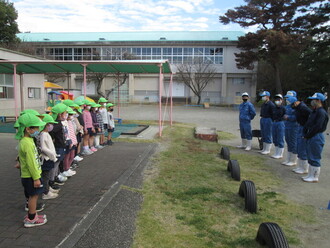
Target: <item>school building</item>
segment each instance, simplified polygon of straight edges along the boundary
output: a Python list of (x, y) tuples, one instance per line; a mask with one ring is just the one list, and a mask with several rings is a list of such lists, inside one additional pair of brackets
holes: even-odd
[[(254, 99), (256, 90), (256, 71), (236, 68), (235, 53), (239, 52), (237, 46), (238, 36), (244, 36), (244, 32), (230, 31), (188, 31), (184, 32), (178, 31), (141, 31), (137, 32), (103, 32), (69, 33), (22, 33), (18, 35), (20, 39), (35, 49), (35, 55), (47, 59), (71, 61), (80, 60), (125, 60), (129, 59), (140, 60), (168, 60), (171, 64), (172, 70), (175, 74), (178, 64), (191, 63), (196, 59), (206, 61), (216, 68), (216, 75), (207, 86), (202, 95), (202, 102), (209, 102), (213, 104), (233, 104), (241, 94), (247, 90)], [(128, 74), (124, 80), (124, 75), (120, 75), (119, 82), (126, 82), (119, 87), (120, 101), (135, 102), (147, 101), (158, 102), (159, 75), (141, 74)], [(197, 99), (189, 88), (181, 82), (173, 75), (173, 93), (174, 101), (188, 101), (194, 103)], [(76, 95), (82, 95), (82, 75), (72, 75), (68, 77), (62, 77), (62, 81), (55, 82), (69, 89)], [(111, 90), (110, 99), (116, 101), (118, 90), (117, 80), (118, 75), (108, 75), (99, 90), (108, 94)], [(97, 95), (97, 81), (91, 76), (87, 85), (87, 95), (92, 97)], [(163, 97), (168, 96), (169, 75), (165, 75), (165, 88), (163, 92)]]

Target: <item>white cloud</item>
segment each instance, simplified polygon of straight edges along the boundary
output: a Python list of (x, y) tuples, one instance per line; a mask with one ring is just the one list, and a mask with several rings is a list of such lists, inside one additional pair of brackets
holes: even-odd
[(220, 10), (218, 6), (219, 2), (214, 0), (136, 0), (32, 0), (13, 0), (14, 5), (18, 12), (18, 22), (20, 31), (43, 32), (85, 32), (102, 31), (106, 32), (117, 31), (146, 30), (221, 30), (223, 28), (218, 21)]

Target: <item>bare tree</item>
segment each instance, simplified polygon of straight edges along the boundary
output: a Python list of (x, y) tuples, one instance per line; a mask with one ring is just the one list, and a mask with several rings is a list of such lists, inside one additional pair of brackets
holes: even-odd
[(203, 91), (208, 84), (212, 81), (216, 74), (216, 69), (210, 61), (204, 60), (202, 58), (194, 59), (194, 63), (190, 64), (181, 64), (177, 66), (177, 71), (176, 75), (177, 75), (179, 80), (189, 87), (198, 98), (197, 104), (199, 105), (201, 101), (201, 96)]

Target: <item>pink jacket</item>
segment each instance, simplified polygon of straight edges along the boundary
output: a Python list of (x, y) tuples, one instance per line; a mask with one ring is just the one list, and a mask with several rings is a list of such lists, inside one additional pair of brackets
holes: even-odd
[(87, 130), (87, 128), (92, 128), (93, 126), (92, 117), (90, 111), (86, 110), (84, 110), (82, 114), (83, 115), (84, 125), (85, 123), (84, 128), (86, 132)]

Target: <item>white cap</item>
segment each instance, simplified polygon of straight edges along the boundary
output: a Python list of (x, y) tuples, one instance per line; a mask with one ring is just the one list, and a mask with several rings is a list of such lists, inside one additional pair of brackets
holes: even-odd
[(281, 94), (277, 94), (276, 96), (275, 94), (275, 97), (279, 97), (279, 98), (283, 99), (283, 96)]
[(249, 98), (249, 94), (247, 92), (243, 92), (245, 93), (242, 93), (242, 98), (244, 96), (248, 96)]

